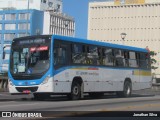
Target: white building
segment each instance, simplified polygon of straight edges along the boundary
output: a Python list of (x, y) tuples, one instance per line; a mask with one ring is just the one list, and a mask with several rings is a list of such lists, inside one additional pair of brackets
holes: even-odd
[(9, 8), (16, 9), (29, 9), (27, 8), (31, 9), (42, 10), (44, 11), (45, 10), (53, 10), (57, 12), (62, 12), (62, 0), (0, 0), (0, 9), (4, 10), (5, 9), (11, 9)]
[(72, 36), (72, 37), (75, 36), (75, 22), (73, 18), (63, 13), (58, 13), (51, 11), (48, 11), (44, 12), (44, 21), (43, 34), (53, 34), (57, 35)]
[[(159, 66), (159, 69), (155, 70), (154, 72), (160, 75), (160, 23), (160, 0), (146, 0), (141, 0), (140, 3), (134, 3), (130, 4), (129, 1), (126, 5), (124, 2), (119, 4), (120, 5), (113, 3), (115, 2), (90, 2), (89, 5), (88, 29), (88, 39), (90, 39), (109, 42), (114, 43), (122, 44), (139, 47), (146, 48), (147, 45), (151, 51), (154, 51), (159, 54), (155, 57), (158, 62), (155, 66)], [(121, 38), (121, 33), (126, 33), (127, 35), (124, 42)], [(151, 1), (155, 2), (151, 4)], [(146, 3), (142, 3), (143, 1)]]

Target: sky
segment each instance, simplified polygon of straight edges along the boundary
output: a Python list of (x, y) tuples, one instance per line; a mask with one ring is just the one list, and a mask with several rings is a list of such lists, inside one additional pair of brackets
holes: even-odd
[(76, 27), (75, 28), (75, 37), (82, 38), (87, 38), (87, 34), (88, 22), (88, 5), (89, 1), (93, 1), (91, 0), (63, 0), (63, 12), (69, 15), (70, 16), (72, 16), (75, 20)]

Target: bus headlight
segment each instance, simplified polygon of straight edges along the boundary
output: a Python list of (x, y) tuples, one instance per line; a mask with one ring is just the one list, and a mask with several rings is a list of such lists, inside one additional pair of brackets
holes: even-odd
[(42, 83), (42, 84), (46, 84), (48, 81), (50, 77), (48, 76), (47, 76)]
[(14, 85), (10, 79), (8, 79), (8, 81), (9, 85), (14, 86)]

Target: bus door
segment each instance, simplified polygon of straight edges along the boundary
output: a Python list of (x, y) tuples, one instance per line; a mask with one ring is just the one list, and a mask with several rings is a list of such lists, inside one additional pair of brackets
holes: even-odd
[(70, 87), (71, 89), (70, 85), (71, 85), (69, 81), (70, 81), (70, 72), (68, 68), (67, 70), (67, 67), (69, 64), (70, 59), (69, 54), (69, 44), (65, 42), (59, 41), (54, 41), (56, 42), (54, 46), (54, 64), (55, 74), (56, 72), (59, 73), (55, 75), (54, 78), (56, 84), (54, 84), (54, 91), (57, 92), (70, 92)]
[(54, 63), (55, 69), (65, 66), (69, 64), (69, 56), (68, 58), (69, 54), (68, 56), (69, 52), (69, 45), (65, 44), (67, 43), (59, 42), (59, 41), (55, 44), (54, 49)]

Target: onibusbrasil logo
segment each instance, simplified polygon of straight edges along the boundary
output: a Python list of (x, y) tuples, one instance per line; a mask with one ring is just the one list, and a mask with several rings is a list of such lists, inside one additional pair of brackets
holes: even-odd
[(5, 118), (17, 117), (20, 118), (26, 117), (33, 118), (38, 118), (42, 117), (42, 114), (39, 112), (2, 112), (2, 117)]

